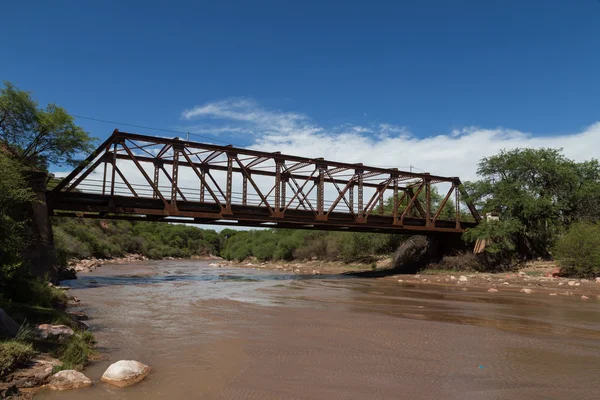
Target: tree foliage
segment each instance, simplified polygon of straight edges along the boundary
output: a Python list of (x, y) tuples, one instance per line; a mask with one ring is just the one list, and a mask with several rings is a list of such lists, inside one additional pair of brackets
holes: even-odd
[(14, 160), (30, 167), (45, 169), (51, 164), (60, 165), (75, 165), (79, 162), (78, 157), (93, 150), (93, 139), (80, 127), (74, 123), (74, 118), (67, 113), (65, 109), (54, 104), (50, 104), (44, 109), (40, 108), (29, 92), (22, 91), (9, 82), (4, 82), (4, 88), (0, 89), (0, 146)]
[[(472, 200), (484, 212), (498, 212), (505, 223), (505, 237), (514, 241), (514, 247), (522, 256), (549, 256), (548, 251), (560, 233), (572, 223), (584, 220), (598, 220), (600, 216), (600, 166), (596, 160), (580, 163), (567, 159), (558, 149), (520, 149), (504, 151), (497, 155), (482, 159), (478, 167), (478, 173), (482, 179), (476, 182), (469, 182), (465, 184)], [(490, 239), (489, 232), (483, 225), (466, 236), (470, 238)]]
[(315, 257), (321, 260), (339, 260), (347, 262), (371, 259), (373, 256), (392, 253), (404, 239), (403, 235), (343, 232), (327, 232), (319, 231), (274, 229), (268, 230), (242, 231), (229, 238), (224, 244), (221, 254), (224, 258), (240, 260), (250, 257), (255, 257), (261, 261), (274, 260), (301, 260)]
[(211, 254), (218, 254), (225, 239), (223, 233), (219, 234), (213, 230), (200, 229), (192, 226), (177, 224), (166, 224), (143, 222), (92, 220), (85, 220), (54, 218), (52, 222), (58, 256), (64, 265), (69, 258), (79, 259), (92, 257), (101, 258), (113, 258), (123, 256), (129, 253), (140, 254), (152, 259), (158, 259), (166, 257), (187, 257)]

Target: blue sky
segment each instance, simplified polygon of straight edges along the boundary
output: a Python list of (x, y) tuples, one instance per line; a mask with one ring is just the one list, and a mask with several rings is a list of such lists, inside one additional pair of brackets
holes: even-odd
[[(40, 103), (55, 102), (76, 115), (147, 126), (197, 131), (216, 139), (259, 148), (346, 159), (366, 158), (365, 162), (419, 165), (427, 169), (449, 169), (448, 173), (468, 173), (479, 155), (505, 147), (532, 145), (562, 146), (572, 158), (593, 157), (600, 129), (600, 55), (600, 0), (429, 1), (359, 2), (346, 1), (260, 2), (239, 1), (217, 2), (92, 2), (60, 1), (31, 4), (8, 2), (2, 6), (0, 77), (34, 93)], [(464, 145), (468, 149), (453, 152), (451, 157), (466, 157), (475, 161), (453, 168), (447, 165), (448, 153), (432, 160), (406, 153), (405, 144), (424, 151), (433, 147), (441, 152)], [(102, 139), (117, 126), (80, 119), (78, 123)], [(385, 151), (392, 143), (396, 152), (383, 160), (372, 151)], [(361, 151), (339, 145), (351, 143)], [(120, 126), (124, 130), (153, 132)]]

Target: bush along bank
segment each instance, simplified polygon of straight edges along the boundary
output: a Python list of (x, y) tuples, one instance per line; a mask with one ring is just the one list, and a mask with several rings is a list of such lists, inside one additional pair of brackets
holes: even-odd
[(85, 314), (67, 311), (67, 305), (78, 305), (78, 300), (72, 296), (63, 288), (55, 287), (51, 284), (39, 282), (33, 286), (30, 281), (32, 296), (29, 301), (0, 300), (0, 397), (30, 395), (32, 391), (46, 384), (54, 373), (64, 370), (81, 370), (96, 354), (94, 337), (82, 320), (86, 318)]

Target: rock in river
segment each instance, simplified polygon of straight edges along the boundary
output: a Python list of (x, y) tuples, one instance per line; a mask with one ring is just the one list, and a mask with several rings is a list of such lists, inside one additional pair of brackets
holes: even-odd
[(40, 338), (45, 339), (55, 339), (59, 341), (62, 341), (72, 336), (74, 332), (71, 328), (65, 325), (57, 325), (43, 324), (38, 326), (38, 334)]
[(101, 380), (112, 385), (120, 387), (124, 387), (132, 385), (144, 379), (150, 371), (150, 367), (140, 362), (132, 360), (120, 360), (110, 365), (102, 376)]
[(522, 292), (526, 294), (530, 294), (534, 291), (532, 289), (524, 288), (525, 289), (521, 289), (521, 293)]
[(30, 360), (24, 367), (26, 368), (19, 369), (10, 374), (8, 378), (7, 377), (3, 378), (10, 385), (14, 385), (19, 388), (31, 388), (41, 386), (52, 373), (54, 367), (62, 365), (60, 361), (51, 357), (44, 355), (39, 355)]
[(468, 281), (467, 277), (462, 275), (459, 277), (459, 281), (464, 282)]
[(498, 290), (494, 288), (491, 288), (486, 291), (492, 293), (498, 292)]
[(80, 372), (73, 370), (63, 370), (51, 376), (48, 380), (48, 387), (55, 390), (65, 390), (76, 389), (91, 386), (92, 384), (91, 380)]
[(68, 311), (67, 313), (74, 319), (82, 321), (87, 320), (88, 320), (88, 318), (87, 314), (84, 313), (79, 311)]

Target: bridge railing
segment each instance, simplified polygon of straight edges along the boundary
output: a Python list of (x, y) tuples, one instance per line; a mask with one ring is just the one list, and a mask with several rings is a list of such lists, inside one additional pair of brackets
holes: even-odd
[(479, 214), (472, 204), (464, 201), (466, 195), (459, 178), (333, 161), (320, 158), (309, 158), (228, 146), (223, 146), (116, 131), (49, 193), (50, 206), (55, 214), (68, 213), (91, 217), (128, 216), (132, 218), (164, 219), (185, 218), (198, 222), (235, 221), (239, 224), (254, 225), (263, 223), (287, 226), (382, 231), (420, 230), (435, 232), (459, 232), (479, 222)]

